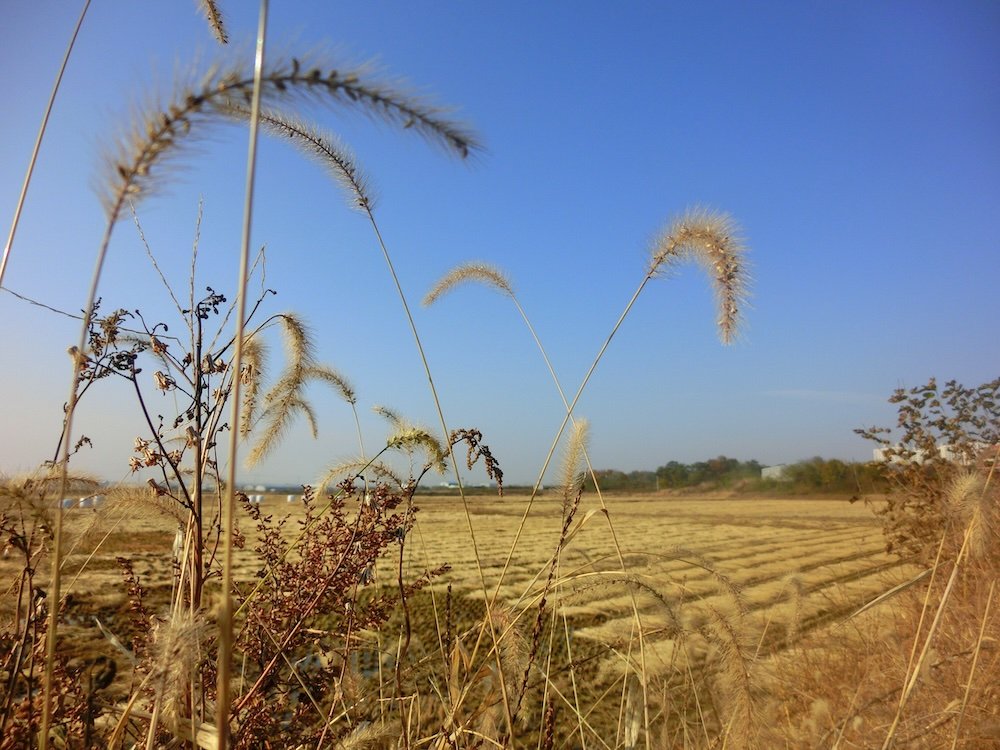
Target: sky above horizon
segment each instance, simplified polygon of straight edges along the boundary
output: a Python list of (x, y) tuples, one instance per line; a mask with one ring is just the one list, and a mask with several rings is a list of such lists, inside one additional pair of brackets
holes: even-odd
[[(377, 76), (442, 106), (477, 133), (485, 148), (464, 162), (418, 137), (346, 107), (309, 110), (319, 125), (344, 139), (375, 187), (377, 220), (422, 337), (449, 428), (479, 428), (512, 483), (534, 482), (565, 411), (532, 339), (510, 301), (483, 287), (462, 287), (427, 309), (419, 301), (442, 273), (469, 259), (493, 263), (508, 273), (567, 393), (572, 394), (644, 274), (651, 241), (673, 218), (695, 205), (726, 211), (741, 225), (752, 270), (752, 298), (739, 339), (726, 348), (718, 340), (712, 290), (700, 267), (686, 267), (645, 287), (574, 412), (590, 421), (594, 467), (633, 470), (724, 455), (773, 465), (818, 456), (867, 461), (872, 449), (852, 429), (895, 422), (891, 391), (937, 378), (974, 385), (996, 378), (1000, 218), (1000, 5), (984, 2), (709, 3), (334, 3), (274, 1), (269, 12), (268, 54), (296, 55), (322, 50), (343, 69), (372, 60)], [(93, 3), (81, 30), (49, 123), (3, 285), (7, 289), (70, 313), (81, 310), (105, 223), (97, 193), (102, 153), (126, 127), (134, 105), (170, 96), (175, 76), (223, 57), (252, 57), (257, 4), (220, 2), (233, 44), (220, 49), (193, 3)], [(318, 358), (346, 374), (357, 390), (367, 448), (383, 443), (388, 429), (370, 407), (383, 404), (430, 428), (439, 424), (413, 339), (371, 226), (344, 199), (322, 170), (277, 139), (260, 142), (252, 247), (266, 246), (266, 313), (296, 310), (312, 327)], [(160, 191), (135, 207), (147, 241), (170, 285), (185, 296), (200, 199), (203, 203), (196, 283), (235, 297), (247, 138), (244, 127), (216, 127), (164, 175)], [(79, 323), (0, 290), (1, 472), (27, 472), (54, 455), (71, 372), (66, 349), (77, 340)], [(0, 215), (6, 235), (50, 88), (80, 8), (51, 0), (6, 5), (0, 31), (0, 86), (7, 105), (0, 140)], [(315, 385), (309, 392), (320, 421), (317, 441), (300, 419), (266, 463), (238, 475), (245, 482), (306, 483), (359, 451), (350, 409), (332, 393)], [(128, 383), (102, 382), (83, 400), (75, 433), (93, 440), (73, 461), (110, 480), (127, 478), (133, 440), (147, 432)], [(116, 226), (100, 289), (104, 310), (125, 307), (181, 331), (178, 317), (129, 216)], [(173, 416), (178, 403), (149, 386), (151, 409)]]

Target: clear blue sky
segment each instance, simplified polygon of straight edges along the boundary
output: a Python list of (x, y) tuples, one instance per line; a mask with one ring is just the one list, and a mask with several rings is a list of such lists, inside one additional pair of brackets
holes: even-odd
[[(753, 265), (753, 299), (742, 338), (728, 349), (717, 342), (710, 287), (698, 268), (687, 268), (646, 288), (577, 409), (591, 421), (594, 465), (630, 470), (724, 454), (774, 465), (815, 455), (866, 460), (871, 450), (851, 429), (894, 421), (887, 395), (933, 376), (975, 384), (997, 377), (998, 245), (1000, 229), (1000, 5), (991, 2), (701, 3), (518, 2), (344, 3), (273, 1), (269, 26), (271, 52), (328, 49), (343, 63), (372, 60), (476, 129), (487, 149), (469, 163), (348, 109), (322, 111), (321, 125), (342, 135), (378, 189), (377, 219), (415, 312), (450, 427), (478, 426), (513, 481), (533, 481), (563, 415), (562, 405), (511, 303), (482, 288), (464, 288), (426, 310), (418, 302), (439, 275), (465, 259), (489, 260), (508, 271), (566, 389), (572, 392), (643, 274), (650, 239), (674, 216), (693, 204), (727, 210), (743, 227)], [(125, 126), (131, 102), (169, 93), (174, 72), (222, 54), (193, 3), (107, 2), (91, 6), (57, 100), (4, 285), (57, 308), (80, 309), (104, 225), (95, 191), (101, 149)], [(349, 211), (321, 171), (282, 143), (264, 142), (260, 155), (253, 244), (268, 246), (267, 284), (278, 291), (270, 310), (297, 310), (312, 324), (320, 357), (353, 379), (363, 409), (383, 403), (428, 426), (438, 425), (417, 354), (377, 245), (363, 217)], [(185, 158), (163, 191), (138, 207), (148, 241), (173, 285), (184, 290), (199, 196), (205, 204), (198, 283), (231, 294), (236, 282), (246, 132), (223, 126)], [(23, 472), (53, 454), (71, 370), (65, 351), (78, 337), (75, 322), (0, 293), (1, 470)], [(0, 30), (0, 86), (5, 104), (0, 143), (0, 218), (6, 235), (41, 114), (81, 2), (6, 3)], [(356, 453), (351, 415), (344, 403), (316, 388), (320, 440), (297, 423), (280, 452), (245, 480), (309, 482), (327, 465)], [(107, 383), (82, 407), (78, 430), (95, 442), (77, 464), (114, 480), (125, 475), (132, 441), (142, 432), (133, 398), (122, 384)], [(171, 307), (129, 220), (116, 228), (101, 292), (105, 308), (127, 307), (170, 321)], [(255, 3), (220, 2), (235, 45), (249, 58), (256, 27)], [(384, 423), (366, 411), (363, 424), (370, 448), (385, 436)], [(172, 415), (173, 399), (154, 394), (154, 407)]]

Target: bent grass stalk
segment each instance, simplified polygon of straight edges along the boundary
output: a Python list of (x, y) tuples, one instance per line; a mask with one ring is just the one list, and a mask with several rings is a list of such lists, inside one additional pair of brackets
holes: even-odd
[[(366, 207), (365, 210), (369, 218), (406, 314), (430, 388), (442, 430), (445, 436), (450, 434), (444, 415), (426, 356), (410, 309), (380, 231), (370, 208)], [(487, 594), (487, 587), (469, 506), (458, 464), (451, 441), (446, 440), (448, 454), (456, 479), (469, 531), (483, 592)], [(500, 679), (501, 695), (510, 731), (513, 732), (513, 715), (505, 681)], [(496, 649), (497, 669), (502, 671), (500, 652), (492, 615), (487, 608), (487, 624)], [(407, 732), (404, 736), (404, 746), (409, 748), (409, 738)]]
[[(546, 456), (499, 577), (493, 599), (497, 596), (526, 523), (530, 511), (563, 433), (573, 417), (575, 407), (615, 335), (648, 282), (676, 263), (689, 259), (697, 261), (713, 274), (714, 287), (719, 310), (718, 327), (723, 343), (730, 344), (737, 332), (740, 309), (746, 298), (748, 281), (742, 256), (745, 250), (738, 237), (735, 223), (727, 215), (697, 208), (688, 211), (672, 224), (656, 241), (646, 273), (598, 352), (572, 400), (566, 407), (566, 413)], [(483, 264), (471, 264), (446, 275), (428, 294), (425, 303), (433, 302), (442, 293), (461, 281), (475, 279), (493, 286), (509, 296), (514, 297), (510, 284), (499, 271)], [(642, 627), (639, 621), (638, 628), (643, 675), (644, 721), (648, 731), (649, 723)], [(624, 569), (624, 558), (615, 537), (615, 546)], [(649, 731), (645, 733), (647, 749), (649, 745)], [(558, 380), (550, 368), (558, 389)], [(636, 606), (635, 617), (639, 620)]]
[[(888, 750), (893, 746), (897, 730), (907, 703), (921, 674), (921, 669), (929, 654), (932, 642), (936, 633), (960, 570), (969, 550), (971, 538), (979, 521), (979, 509), (977, 508), (966, 527), (959, 550), (952, 565), (952, 569), (929, 627), (918, 657), (913, 665), (901, 695), (894, 717), (882, 746), (882, 750)], [(925, 607), (932, 591), (929, 586)], [(914, 649), (919, 637), (919, 631), (914, 643)]]
[[(233, 101), (258, 102), (264, 97), (282, 99), (307, 96), (333, 103), (361, 106), (394, 124), (410, 128), (464, 156), (478, 146), (473, 135), (438, 115), (436, 108), (398, 93), (393, 88), (366, 80), (364, 71), (350, 71), (342, 75), (334, 68), (325, 76), (318, 66), (305, 66), (295, 57), (291, 62), (257, 70), (250, 77), (241, 74), (240, 67), (213, 67), (194, 88), (182, 88), (168, 107), (147, 109), (119, 145), (117, 154), (109, 160), (103, 198), (107, 222), (97, 253), (80, 332), (64, 422), (64, 433), (58, 460), (60, 496), (65, 495), (74, 415), (78, 399), (77, 384), (86, 352), (87, 327), (93, 315), (98, 288), (113, 231), (127, 202), (134, 203), (156, 191), (158, 165), (169, 164), (191, 136), (229, 112)], [(50, 590), (50, 607), (41, 740), (45, 748), (51, 719), (51, 690), (57, 634), (62, 535), (62, 510), (56, 516)], [(240, 275), (245, 285), (245, 268)]]
[[(298, 147), (327, 167), (339, 184), (353, 197), (355, 206), (367, 216), (386, 263), (409, 325), (431, 393), (442, 431), (445, 436), (450, 434), (430, 368), (417, 328), (385, 242), (373, 212), (373, 203), (363, 178), (352, 157), (336, 144), (330, 136), (306, 127), (292, 120), (267, 112), (263, 119), (272, 130), (292, 138)], [(484, 595), (489, 596), (469, 507), (456, 456), (450, 441), (446, 441), (449, 459), (456, 477)], [(500, 687), (508, 723), (512, 730), (512, 712), (505, 682), (501, 679)], [(488, 615), (487, 620), (492, 639), (497, 643), (492, 617)], [(238, 116), (243, 116), (244, 110), (238, 107), (232, 110)], [(464, 157), (468, 152), (467, 148), (461, 153)], [(498, 670), (500, 656), (497, 647)], [(408, 737), (404, 734), (404, 739), (408, 744)]]

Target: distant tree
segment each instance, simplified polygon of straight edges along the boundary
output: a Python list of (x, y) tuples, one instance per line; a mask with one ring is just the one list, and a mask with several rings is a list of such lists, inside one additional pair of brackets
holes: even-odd
[(686, 465), (676, 461), (671, 461), (656, 470), (656, 474), (660, 481), (660, 488), (679, 488), (687, 486), (689, 478), (689, 469)]

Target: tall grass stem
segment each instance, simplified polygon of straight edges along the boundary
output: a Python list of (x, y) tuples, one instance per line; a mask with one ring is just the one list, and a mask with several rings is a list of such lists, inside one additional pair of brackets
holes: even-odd
[(79, 32), (90, 5), (90, 0), (86, 0), (66, 49), (45, 110), (42, 119), (26, 172), (9, 233), (0, 263), (0, 286), (2, 286), (3, 280), (20, 217), (34, 170), (43, 137), (47, 129), (47, 125), (62, 78)]
[[(470, 538), (484, 596), (488, 596), (488, 591), (467, 497), (444, 414), (426, 355), (408, 304), (380, 231), (370, 208), (366, 206), (365, 211), (373, 228), (405, 312), (424, 369), (435, 406), (462, 501)], [(500, 680), (501, 695), (509, 728), (513, 731), (513, 716), (505, 680)], [(491, 636), (496, 646), (498, 644), (492, 616), (488, 609), (486, 618)], [(502, 671), (499, 649), (497, 646), (496, 652), (497, 668)], [(408, 748), (408, 736), (404, 736)]]
[(231, 691), (231, 667), (233, 643), (233, 607), (232, 603), (235, 496), (238, 438), (241, 404), (239, 374), (242, 362), (248, 276), (250, 235), (251, 229), (258, 130), (268, 10), (268, 0), (261, 0), (254, 70), (254, 82), (252, 96), (239, 277), (237, 287), (237, 304), (236, 335), (232, 368), (235, 375), (233, 381), (231, 429), (229, 435), (229, 462), (222, 521), (224, 538), (221, 606), (218, 619), (219, 631), (216, 720), (219, 749), (224, 750), (229, 746), (229, 715), (232, 698)]

